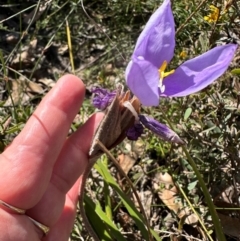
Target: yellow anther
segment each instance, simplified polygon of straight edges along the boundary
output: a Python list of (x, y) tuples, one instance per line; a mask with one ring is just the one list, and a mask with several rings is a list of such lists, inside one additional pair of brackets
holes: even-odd
[(176, 71), (174, 70), (170, 70), (172, 71), (164, 72), (163, 76), (164, 78), (174, 73)]
[(167, 66), (167, 61), (164, 61), (160, 68), (159, 69), (159, 73), (161, 81), (164, 77), (164, 72)]
[(164, 61), (160, 68), (159, 69), (159, 75), (161, 80), (163, 80), (163, 78), (169, 76), (169, 75), (174, 73), (175, 70), (173, 70), (166, 72), (165, 71), (167, 67), (167, 61)]
[(172, 74), (176, 71), (174, 70), (173, 70), (166, 72), (165, 71), (167, 67), (167, 60), (166, 62), (165, 60), (161, 66), (158, 71), (159, 71), (159, 77), (160, 75), (159, 83), (159, 87), (162, 93), (164, 92), (165, 88), (165, 86), (163, 84), (163, 79), (171, 74)]

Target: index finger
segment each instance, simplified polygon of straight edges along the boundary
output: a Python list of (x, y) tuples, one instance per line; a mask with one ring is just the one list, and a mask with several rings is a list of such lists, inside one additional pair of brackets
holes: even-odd
[[(0, 199), (14, 206), (25, 209), (32, 207), (35, 203), (39, 201), (46, 189), (49, 182), (54, 164), (59, 154), (64, 143), (72, 121), (79, 109), (83, 101), (85, 90), (84, 85), (80, 79), (72, 75), (64, 75), (57, 83), (51, 91), (47, 94), (29, 120), (20, 134), (16, 137), (12, 143), (0, 157), (1, 166), (0, 173)], [(38, 192), (34, 191), (38, 188)]]

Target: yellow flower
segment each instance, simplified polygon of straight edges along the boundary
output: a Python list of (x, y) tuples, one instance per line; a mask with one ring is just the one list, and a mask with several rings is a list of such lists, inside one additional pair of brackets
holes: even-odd
[(180, 58), (185, 59), (187, 56), (186, 50), (185, 52), (183, 49), (179, 55)]
[(210, 13), (209, 15), (205, 16), (204, 15), (204, 20), (210, 23), (216, 23), (218, 21), (220, 13), (219, 8), (215, 7), (214, 5), (210, 5), (209, 7), (211, 12)]

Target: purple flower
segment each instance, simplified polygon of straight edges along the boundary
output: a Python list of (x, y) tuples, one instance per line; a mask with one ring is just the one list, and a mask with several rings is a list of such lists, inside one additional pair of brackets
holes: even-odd
[[(175, 70), (169, 72), (165, 72), (167, 65), (173, 57), (175, 45), (175, 26), (171, 7), (170, 0), (164, 0), (164, 2), (151, 17), (139, 37), (136, 44), (131, 60), (127, 66), (125, 75), (127, 83), (130, 89), (143, 105), (148, 106), (158, 106), (160, 97), (176, 97), (185, 96), (199, 91), (211, 84), (215, 80), (225, 72), (233, 57), (237, 47), (234, 43), (223, 46), (216, 47), (205, 53), (199, 56), (187, 61), (181, 65)], [(160, 123), (152, 118), (144, 115), (140, 115), (133, 113), (134, 116), (139, 115), (134, 125), (126, 132), (127, 137), (132, 140), (136, 140), (143, 132), (143, 125), (164, 140), (182, 145), (185, 144), (175, 132), (165, 125)], [(99, 88), (94, 91), (95, 95), (93, 102), (94, 106), (100, 109), (105, 109), (111, 102), (116, 94), (116, 92), (111, 92)], [(130, 110), (135, 108), (129, 108)]]
[(106, 89), (105, 89), (98, 87), (93, 87), (91, 91), (93, 94), (94, 92), (94, 97), (92, 101), (93, 106), (98, 109), (101, 110), (102, 110), (106, 109), (109, 104), (110, 106), (110, 104), (116, 95), (116, 93), (118, 92), (114, 91), (111, 92)]
[(129, 140), (136, 140), (143, 134), (143, 130), (144, 128), (142, 124), (138, 123), (135, 124), (130, 128), (127, 130), (126, 135)]
[[(122, 105), (122, 106), (129, 109), (132, 112), (136, 119), (134, 125), (127, 130), (125, 134), (126, 134), (126, 137), (130, 140), (137, 140), (143, 133), (144, 126), (150, 130), (164, 140), (170, 142), (180, 144), (184, 144), (184, 143), (177, 134), (165, 125), (160, 123), (152, 118), (144, 115), (139, 115), (133, 106), (128, 106), (132, 103), (128, 100), (126, 100), (126, 104), (124, 101)], [(111, 92), (106, 89), (100, 88), (101, 87), (96, 87), (92, 89), (92, 91), (95, 95), (92, 102), (94, 106), (95, 107), (101, 110), (105, 109), (110, 105), (117, 93), (117, 91), (113, 91)], [(124, 120), (122, 121), (126, 121), (128, 120)]]
[(157, 10), (150, 18), (144, 29), (138, 39), (132, 56), (125, 73), (127, 84), (132, 92), (137, 96), (143, 105), (148, 106), (158, 106), (160, 97), (176, 97), (185, 96), (197, 92), (201, 90), (209, 85), (226, 71), (234, 55), (237, 45), (233, 44), (229, 44), (222, 46), (218, 46), (199, 56), (187, 61), (181, 65), (174, 71), (168, 72), (164, 72), (174, 53), (175, 43), (175, 26), (171, 7), (170, 0), (165, 0), (161, 6)]
[(176, 143), (182, 145), (186, 143), (182, 140), (180, 138), (176, 133), (167, 126), (163, 124), (148, 116), (143, 115), (139, 115), (139, 118), (141, 122), (144, 126), (150, 130), (162, 139), (169, 142)]

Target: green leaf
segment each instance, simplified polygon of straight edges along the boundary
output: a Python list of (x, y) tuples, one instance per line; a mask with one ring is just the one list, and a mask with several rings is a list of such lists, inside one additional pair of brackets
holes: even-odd
[(188, 184), (188, 187), (187, 187), (189, 191), (193, 189), (194, 189), (198, 182), (198, 180), (196, 180)]
[(93, 228), (100, 239), (100, 240), (109, 241), (113, 240), (113, 236), (116, 240), (122, 241), (126, 241), (126, 240), (117, 227), (108, 217), (105, 212), (104, 213), (99, 202), (97, 201), (94, 203), (86, 194), (84, 197), (84, 201), (86, 213), (89, 220)]
[(233, 69), (231, 72), (231, 73), (236, 75), (240, 75), (240, 68), (236, 68), (238, 69)]
[(187, 110), (185, 112), (184, 117), (184, 121), (186, 121), (188, 119), (192, 112), (192, 108), (187, 108)]
[(105, 181), (109, 183), (109, 184), (118, 194), (125, 207), (126, 208), (140, 230), (144, 240), (149, 240), (148, 232), (147, 231), (145, 223), (144, 225), (144, 220), (140, 212), (139, 212), (134, 204), (124, 192), (122, 191), (117, 183), (111, 175), (108, 169), (99, 161), (98, 160), (97, 165), (95, 165), (95, 167), (100, 174), (104, 177)]

